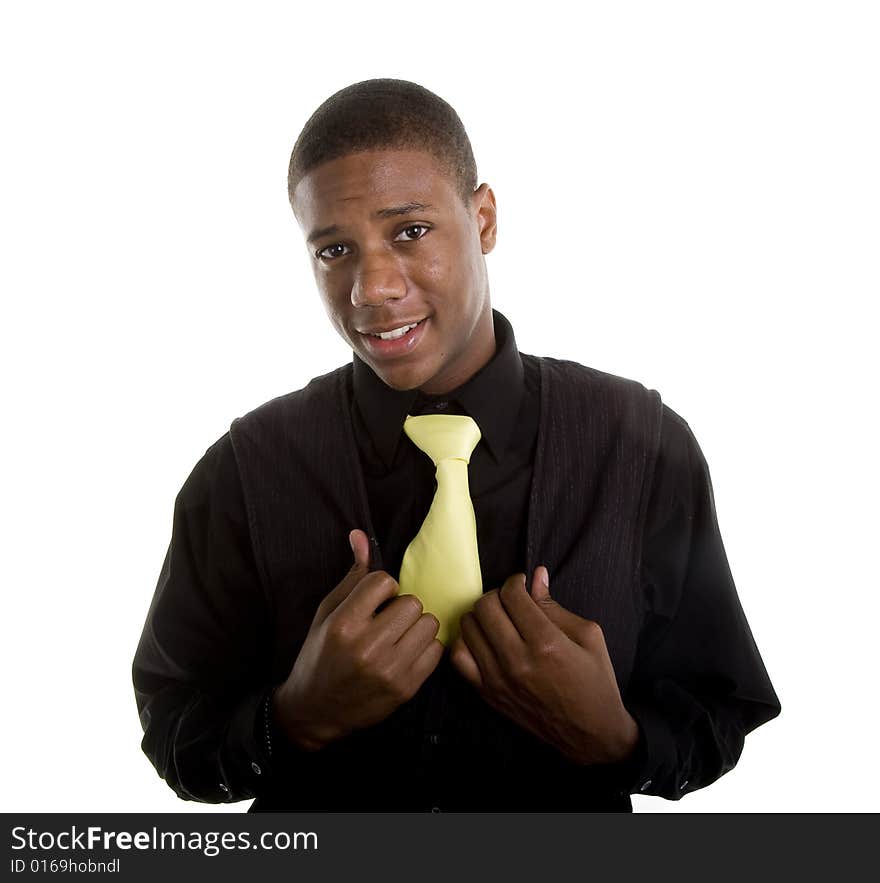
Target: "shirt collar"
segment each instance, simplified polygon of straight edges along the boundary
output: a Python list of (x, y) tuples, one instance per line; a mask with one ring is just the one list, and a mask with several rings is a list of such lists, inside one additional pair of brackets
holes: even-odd
[[(491, 360), (463, 385), (443, 396), (428, 396), (432, 401), (444, 399), (455, 403), (478, 423), (483, 441), (496, 461), (500, 461), (507, 447), (520, 406), (524, 387), (522, 362), (510, 323), (501, 313), (492, 309), (496, 350)], [(392, 466), (406, 417), (421, 398), (418, 390), (399, 391), (387, 386), (363, 360), (353, 353), (353, 386), (355, 400), (378, 453), (388, 469)]]

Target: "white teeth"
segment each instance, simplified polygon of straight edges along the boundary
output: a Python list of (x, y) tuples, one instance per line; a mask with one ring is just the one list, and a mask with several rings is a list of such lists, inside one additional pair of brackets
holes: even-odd
[(388, 332), (379, 333), (372, 335), (384, 340), (391, 340), (399, 338), (415, 327), (417, 323), (401, 327)]

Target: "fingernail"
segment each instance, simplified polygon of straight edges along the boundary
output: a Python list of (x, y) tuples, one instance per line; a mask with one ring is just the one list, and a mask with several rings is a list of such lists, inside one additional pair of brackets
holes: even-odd
[(545, 588), (549, 588), (549, 576), (548, 571), (546, 567), (542, 566), (542, 570), (540, 578), (542, 583)]

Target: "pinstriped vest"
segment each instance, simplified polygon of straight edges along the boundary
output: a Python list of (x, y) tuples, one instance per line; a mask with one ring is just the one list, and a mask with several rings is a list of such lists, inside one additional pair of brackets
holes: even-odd
[[(544, 563), (550, 571), (552, 596), (566, 608), (601, 625), (621, 691), (624, 695), (632, 671), (643, 614), (640, 573), (641, 541), (660, 438), (662, 405), (659, 394), (638, 383), (571, 362), (519, 354), (540, 369), (540, 412), (527, 524), (526, 570)], [(632, 808), (611, 767), (576, 767), (462, 687), (460, 675), (439, 667), (415, 696), (385, 720), (304, 758), (285, 746), (272, 792), (258, 800), (261, 811), (372, 809), (388, 785), (382, 771), (392, 767), (409, 772), (383, 801), (396, 809), (416, 808), (428, 793), (445, 792), (443, 801), (453, 806), (585, 811)], [(352, 566), (347, 534), (357, 526), (371, 537), (371, 567), (383, 570), (382, 551), (376, 542), (351, 419), (353, 369), (349, 364), (311, 381), (305, 388), (271, 400), (231, 423), (230, 431), (245, 500), (253, 548), (269, 614), (264, 683), (284, 681), (294, 663), (320, 601)], [(428, 729), (437, 726), (448, 740), (435, 753)]]
[[(566, 608), (601, 625), (622, 693), (631, 673), (642, 616), (640, 589), (641, 542), (653, 471), (659, 445), (662, 407), (660, 395), (636, 382), (567, 361), (521, 354), (522, 359), (537, 362), (540, 369), (540, 417), (528, 516), (526, 563), (529, 575), (539, 563), (549, 567), (552, 596)], [(352, 560), (347, 534), (358, 526), (371, 536), (371, 569), (383, 569), (382, 551), (376, 543), (350, 417), (352, 401), (352, 367), (350, 363), (311, 381), (305, 388), (271, 400), (232, 422), (230, 432), (244, 493), (253, 547), (273, 626), (270, 678), (283, 681), (294, 663), (318, 604), (349, 570)]]

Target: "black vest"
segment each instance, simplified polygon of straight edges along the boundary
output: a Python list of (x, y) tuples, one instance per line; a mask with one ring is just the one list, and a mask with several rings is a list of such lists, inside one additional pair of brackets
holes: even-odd
[[(566, 608), (601, 625), (622, 694), (631, 675), (643, 610), (640, 583), (641, 542), (652, 476), (659, 446), (662, 406), (659, 394), (635, 382), (568, 361), (520, 354), (540, 365), (540, 417), (528, 517), (526, 573), (542, 563), (549, 568), (552, 596)], [(372, 569), (382, 569), (382, 551), (376, 543), (351, 420), (352, 368), (349, 364), (313, 380), (303, 389), (275, 398), (232, 422), (230, 433), (239, 468), (255, 555), (274, 630), (271, 639), (271, 682), (283, 681), (294, 663), (318, 604), (351, 567), (348, 533), (358, 526), (372, 538)], [(291, 755), (289, 785), (279, 785), (279, 809), (282, 792), (290, 795), (283, 809), (358, 809), (350, 798), (322, 792), (322, 769), (345, 767), (369, 792), (377, 763), (410, 763), (421, 770), (430, 769), (452, 789), (447, 804), (455, 804), (456, 772), (464, 761), (497, 798), (500, 809), (574, 809), (607, 808), (610, 793), (630, 804), (600, 767), (577, 768), (489, 708), (438, 668), (416, 697), (381, 724), (353, 735), (308, 757), (308, 765)], [(442, 729), (444, 702), (463, 702), (468, 723), (443, 737), (453, 745), (432, 767), (423, 744), (425, 717), (433, 715)], [(515, 795), (503, 785), (515, 767), (519, 784)], [(409, 808), (405, 796), (391, 796), (387, 808)], [(450, 683), (440, 699), (434, 686), (445, 677)], [(442, 770), (444, 759), (454, 758), (454, 769)], [(539, 794), (557, 795), (541, 806)]]

